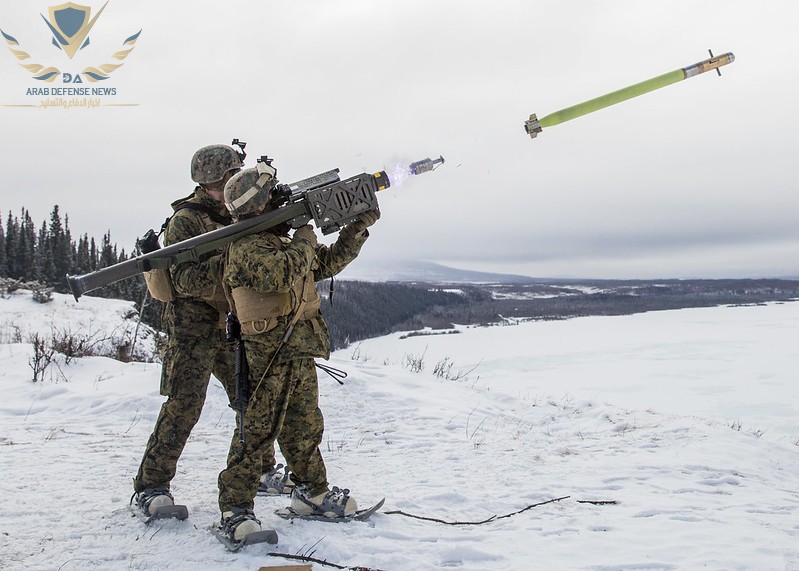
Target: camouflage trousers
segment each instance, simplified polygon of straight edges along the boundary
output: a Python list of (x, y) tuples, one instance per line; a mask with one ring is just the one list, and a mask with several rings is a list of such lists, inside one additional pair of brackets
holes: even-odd
[[(223, 331), (210, 328), (203, 336), (171, 336), (164, 354), (161, 383), (161, 394), (168, 397), (162, 406), (152, 434), (149, 438), (139, 470), (134, 482), (134, 490), (138, 492), (148, 488), (170, 488), (170, 483), (176, 473), (177, 464), (191, 432), (200, 417), (205, 400), (211, 373), (221, 381), (229, 397), (234, 394), (235, 380), (235, 344), (226, 342)], [(275, 464), (273, 447), (264, 447), (261, 462), (265, 470), (270, 470)], [(261, 474), (254, 476), (256, 486)]]
[(219, 505), (222, 512), (235, 508), (252, 509), (257, 491), (257, 477), (262, 471), (262, 458), (277, 438), (296, 485), (307, 485), (313, 493), (320, 493), (328, 489), (326, 468), (319, 447), (322, 440), (324, 425), (323, 415), (318, 405), (318, 387), (314, 359), (308, 358), (273, 364), (265, 377), (261, 380), (271, 355), (256, 344), (247, 343), (251, 382), (250, 399), (244, 422), (244, 443), (239, 442), (238, 428), (234, 433), (226, 467), (219, 475)]

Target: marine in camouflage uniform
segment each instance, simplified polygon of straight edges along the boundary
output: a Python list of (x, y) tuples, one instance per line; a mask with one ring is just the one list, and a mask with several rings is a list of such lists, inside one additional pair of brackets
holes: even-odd
[[(223, 515), (223, 526), (227, 513), (245, 514), (254, 519), (252, 511), (262, 454), (281, 433), (280, 445), (296, 486), (293, 498), (300, 492), (309, 497), (329, 493), (326, 468), (319, 449), (324, 429), (323, 415), (318, 405), (318, 389), (314, 358), (330, 358), (330, 341), (328, 328), (319, 310), (320, 302), (314, 283), (337, 274), (358, 255), (369, 234), (366, 228), (377, 220), (379, 213), (370, 212), (341, 230), (336, 242), (330, 246), (318, 245), (312, 226), (301, 227), (289, 239), (286, 226), (243, 237), (229, 245), (224, 273), (225, 285), (231, 289), (235, 310), (240, 321), (250, 370), (249, 401), (244, 421), (245, 443), (239, 442), (238, 428), (232, 440), (227, 466), (219, 475), (219, 505)], [(266, 211), (269, 192), (275, 181), (264, 175), (265, 166), (259, 162), (259, 169), (245, 169), (232, 178), (225, 188), (225, 202), (235, 217), (243, 218)], [(354, 511), (355, 501), (346, 496), (348, 511)]]
[[(175, 300), (165, 303), (162, 318), (168, 338), (163, 360), (160, 393), (166, 397), (147, 446), (133, 486), (140, 506), (146, 513), (152, 507), (173, 503), (169, 490), (171, 480), (175, 477), (177, 463), (192, 430), (199, 418), (204, 404), (211, 373), (221, 382), (230, 397), (235, 381), (235, 354), (233, 344), (226, 342), (224, 326), (228, 305), (222, 286), (222, 260), (221, 251), (204, 255), (199, 261), (179, 263), (170, 269), (171, 279), (176, 295)], [(192, 179), (199, 184), (191, 196), (173, 203), (174, 214), (168, 221), (164, 234), (164, 241), (167, 246), (230, 224), (232, 220), (222, 201), (223, 184), (241, 168), (241, 160), (233, 148), (221, 145), (213, 145), (198, 150), (192, 160)], [(267, 471), (274, 466), (274, 448), (265, 448), (263, 462)], [(254, 477), (257, 485), (260, 474)]]

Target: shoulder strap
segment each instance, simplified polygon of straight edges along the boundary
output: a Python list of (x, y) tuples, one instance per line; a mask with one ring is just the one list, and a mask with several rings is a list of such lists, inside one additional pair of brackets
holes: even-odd
[(182, 206), (184, 204), (194, 196), (194, 191), (192, 193), (182, 198), (173, 201), (170, 205), (173, 210), (173, 213), (165, 219), (161, 226), (160, 230), (158, 234), (158, 238), (160, 238), (166, 230), (169, 222), (174, 215)]
[(175, 213), (183, 209), (191, 209), (206, 214), (216, 223), (225, 226), (229, 225), (231, 221), (223, 217), (215, 210), (206, 205), (197, 203), (185, 202), (175, 206)]
[(231, 220), (224, 218), (215, 210), (203, 204), (188, 202), (194, 195), (193, 194), (176, 201), (171, 204), (174, 211), (170, 216), (165, 219), (158, 234), (158, 239), (164, 233), (170, 221), (179, 210), (186, 209), (197, 211), (208, 216), (214, 222), (223, 226), (227, 226), (231, 224)]

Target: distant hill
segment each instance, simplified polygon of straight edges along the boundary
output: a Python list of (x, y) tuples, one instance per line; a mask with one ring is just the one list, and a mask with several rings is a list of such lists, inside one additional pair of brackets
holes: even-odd
[[(332, 303), (324, 302), (322, 309), (328, 323), (334, 348), (342, 348), (353, 342), (397, 331), (418, 331), (426, 328), (445, 330), (459, 325), (483, 325), (533, 320), (557, 320), (593, 315), (619, 315), (682, 308), (794, 301), (799, 299), (799, 281), (766, 279), (684, 280), (537, 280), (528, 277), (461, 271), (431, 264), (415, 266), (415, 274), (408, 268), (397, 268), (394, 274), (385, 273), (380, 281), (351, 281), (351, 276), (335, 282)], [(329, 298), (329, 280), (317, 284), (323, 297)]]
[(422, 282), (432, 284), (469, 284), (482, 283), (521, 284), (546, 282), (551, 280), (541, 279), (520, 275), (484, 272), (458, 269), (435, 263), (429, 262), (408, 260), (385, 263), (354, 264), (342, 274), (342, 279), (371, 282)]

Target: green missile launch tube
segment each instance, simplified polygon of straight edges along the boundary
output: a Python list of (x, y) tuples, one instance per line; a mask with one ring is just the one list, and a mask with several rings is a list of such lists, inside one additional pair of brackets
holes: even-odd
[(734, 62), (734, 55), (729, 52), (719, 56), (715, 56), (697, 63), (647, 80), (552, 113), (540, 119), (533, 113), (525, 123), (525, 129), (532, 139), (546, 127), (557, 125), (564, 122), (661, 88), (714, 69), (720, 74), (719, 67)]

